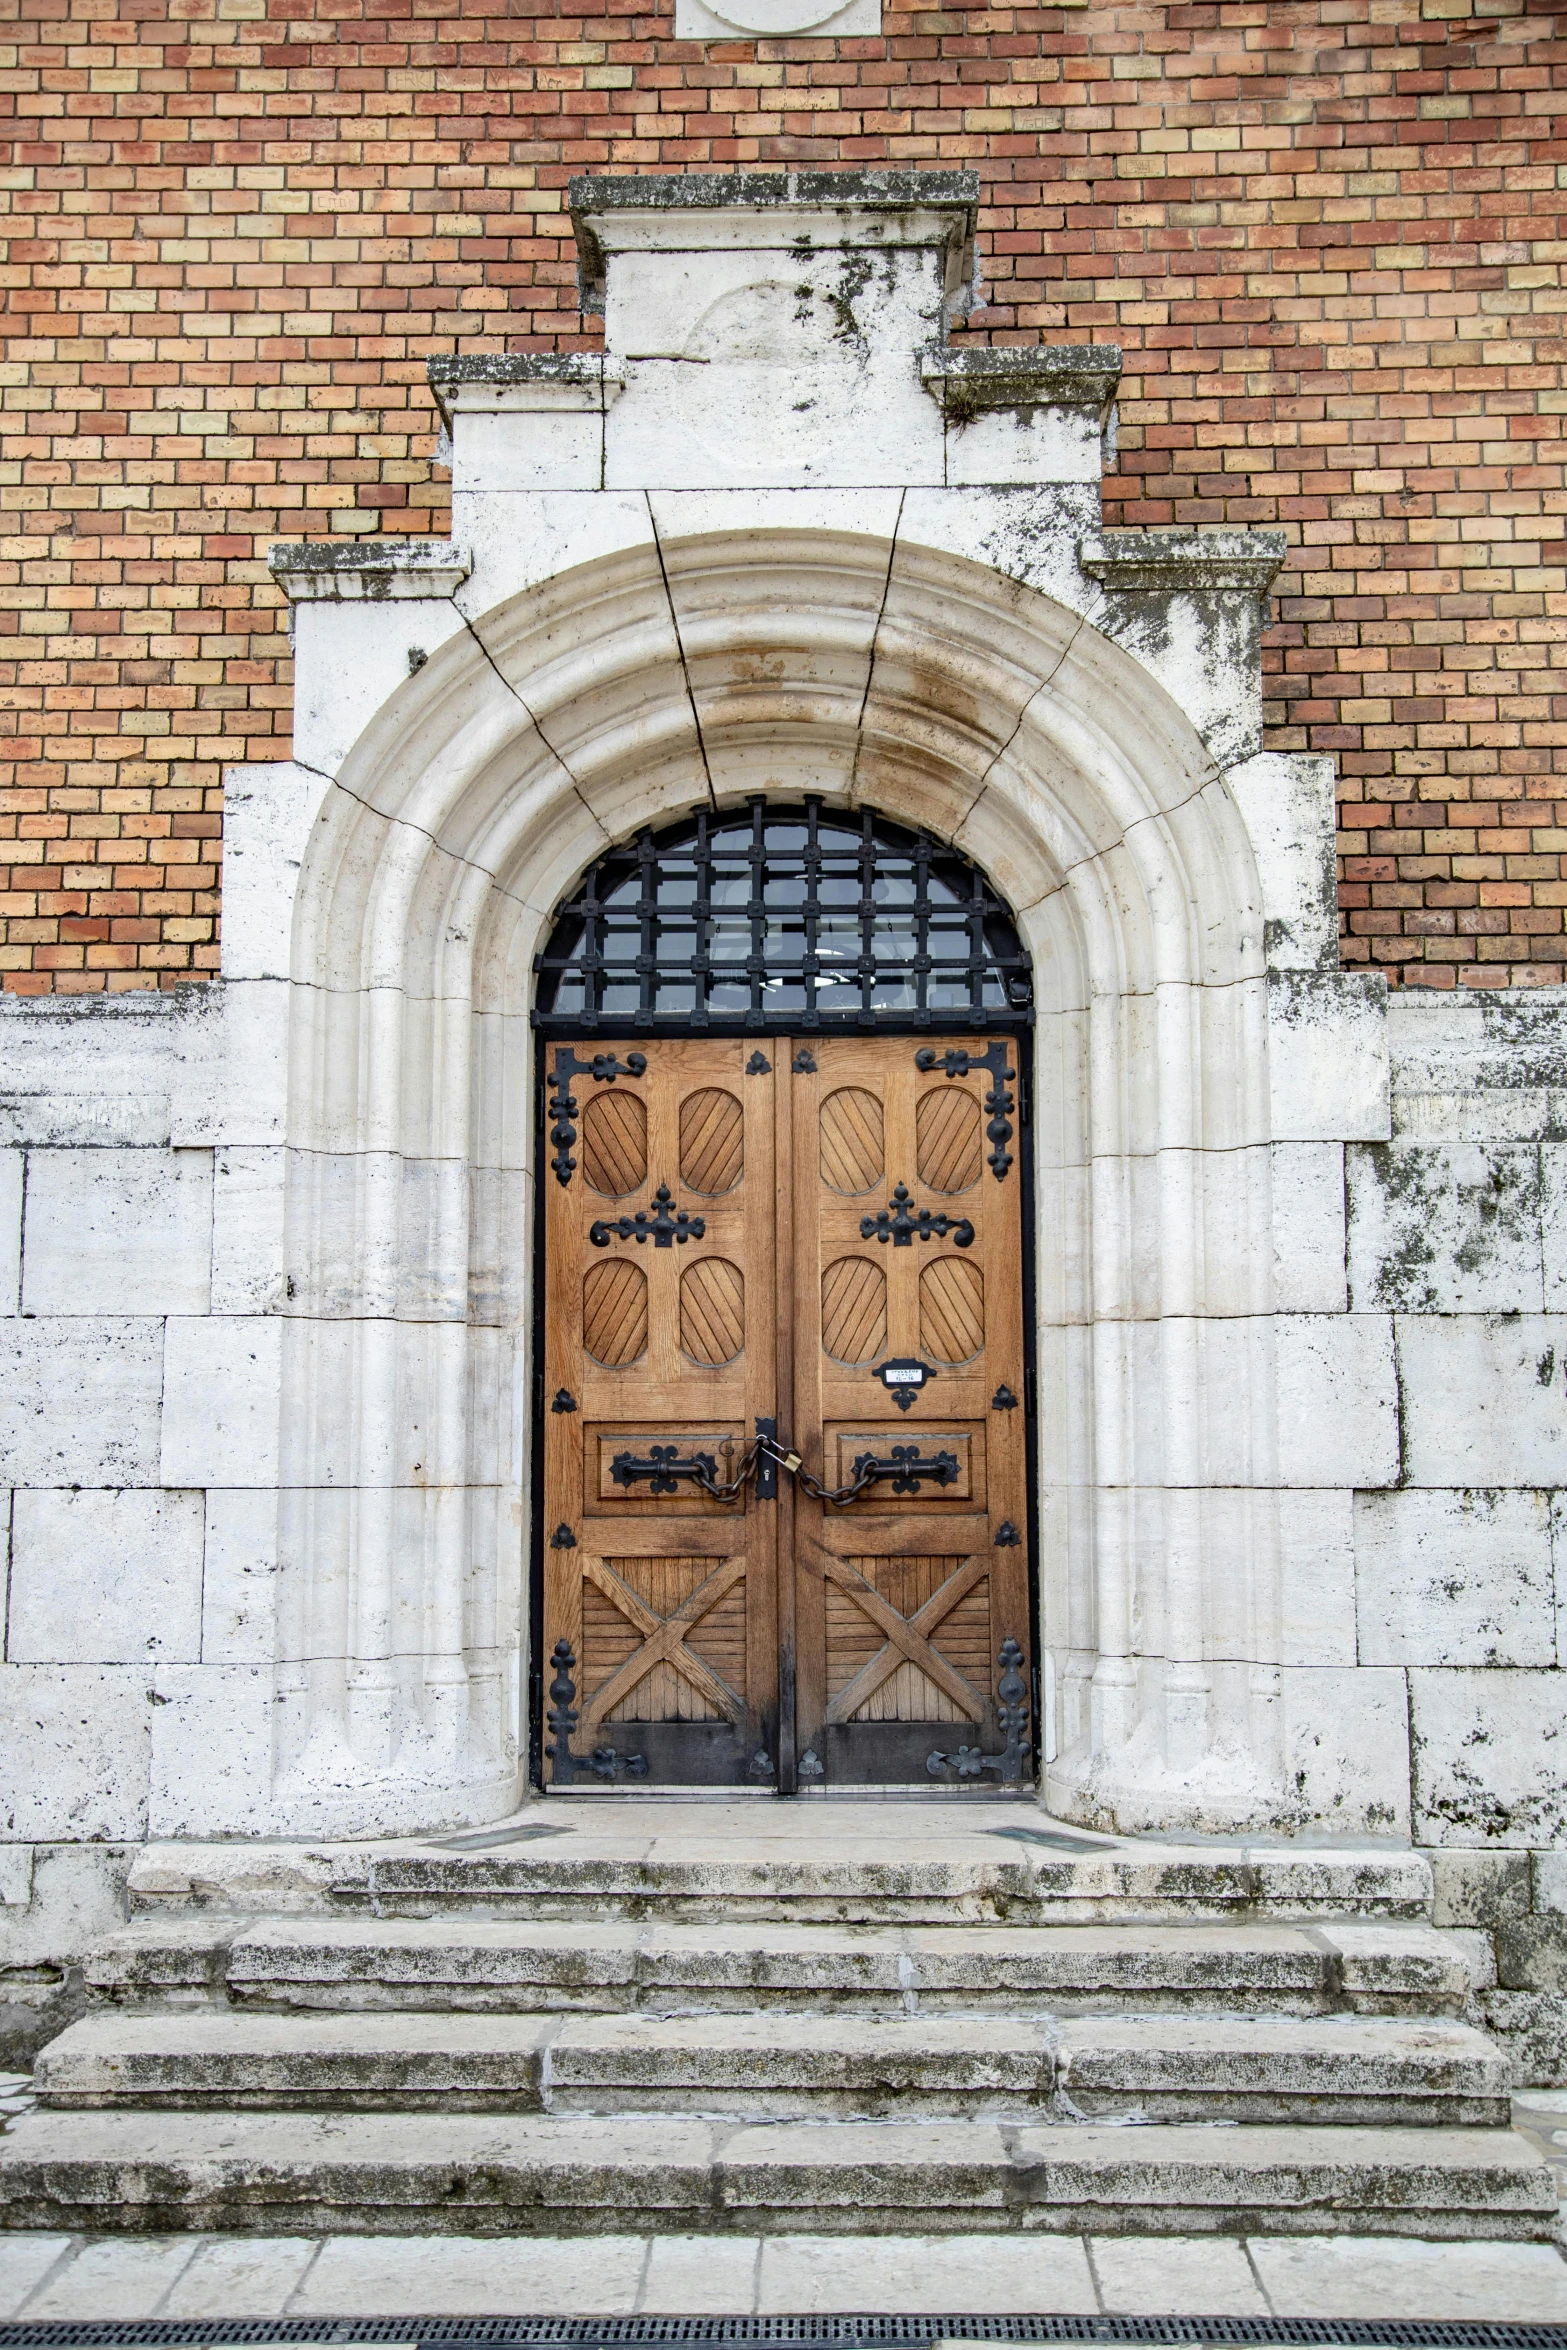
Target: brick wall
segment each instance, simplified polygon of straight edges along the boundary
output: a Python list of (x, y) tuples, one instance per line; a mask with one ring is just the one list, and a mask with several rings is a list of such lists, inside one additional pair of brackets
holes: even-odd
[(972, 163), (984, 181), (982, 338), (1117, 341), (1126, 351), (1120, 467), (1106, 487), (1113, 522), (1284, 525), (1294, 548), (1266, 648), (1273, 745), (1331, 751), (1342, 772), (1344, 956), (1422, 984), (1559, 982), (1567, 962), (1567, 700), (1567, 498), (1560, 459), (1567, 25), (1531, 0), (1250, 0), (1245, 5), (911, 8), (889, 0), (880, 40), (677, 45), (669, 7), (457, 0), (4, 0), (0, 161), (13, 332), (0, 373), (4, 768), (0, 982), (30, 992), (167, 986), (214, 969), (223, 763), (286, 755), (289, 689), (285, 616), (263, 561), (271, 538), (446, 527), (423, 361), (438, 351), (582, 345), (563, 186), (572, 169)]

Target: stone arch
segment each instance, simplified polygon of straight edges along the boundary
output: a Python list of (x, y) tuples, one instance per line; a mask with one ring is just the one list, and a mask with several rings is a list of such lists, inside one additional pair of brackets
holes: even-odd
[[(1250, 839), (1222, 772), (1149, 671), (1065, 606), (976, 562), (900, 539), (781, 529), (644, 543), (559, 574), (456, 632), (376, 714), (323, 799), (296, 891), (290, 981), (286, 1540), (274, 1812), (279, 1829), (347, 1833), (495, 1817), (516, 1799), (526, 1516), (532, 959), (560, 897), (606, 843), (710, 801), (754, 794), (865, 803), (953, 842), (982, 865), (1014, 908), (1035, 968), (1044, 1640), (1057, 1677), (1055, 1805), (1130, 1827), (1204, 1815), (1267, 1816), (1278, 1772), (1270, 1705), (1277, 1577), (1265, 1510), (1274, 1442), (1267, 1326), (1267, 1086), (1260, 893)], [(1248, 1399), (1216, 1452), (1199, 1400), (1207, 1388)]]

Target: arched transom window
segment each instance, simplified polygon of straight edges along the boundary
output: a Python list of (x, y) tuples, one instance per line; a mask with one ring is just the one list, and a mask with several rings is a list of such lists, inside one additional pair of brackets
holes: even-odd
[(1030, 966), (1010, 912), (975, 865), (959, 852), (870, 811), (828, 812), (817, 799), (789, 808), (757, 798), (735, 812), (703, 813), (662, 831), (647, 830), (598, 859), (561, 913), (539, 957), (536, 1025), (547, 1032), (660, 1033), (896, 1027), (950, 1031), (1026, 1026), (1032, 1013)]

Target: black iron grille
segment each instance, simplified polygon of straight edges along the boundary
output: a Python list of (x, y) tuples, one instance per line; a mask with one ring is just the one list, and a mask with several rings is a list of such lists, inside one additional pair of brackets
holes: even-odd
[(1371, 2346), (1387, 2345), (1389, 2350), (1567, 2350), (1567, 2325), (1522, 2322), (1058, 2315), (905, 2316), (869, 2315), (680, 2317), (651, 2315), (616, 2318), (472, 2317), (79, 2320), (0, 2323), (0, 2350), (138, 2350), (138, 2346), (231, 2343), (421, 2344), (433, 2350), (501, 2350), (506, 2344), (565, 2350), (629, 2350), (664, 2345), (719, 2350), (918, 2350), (942, 2340), (1002, 2344), (1203, 2345)]
[(536, 1024), (547, 1033), (645, 1035), (660, 1033), (869, 1029), (882, 1025), (955, 1032), (1027, 1026), (1032, 1000), (1030, 966), (1011, 915), (978, 868), (957, 851), (868, 811), (827, 814), (818, 799), (787, 809), (755, 797), (743, 811), (698, 816), (612, 850), (594, 864), (539, 955)]

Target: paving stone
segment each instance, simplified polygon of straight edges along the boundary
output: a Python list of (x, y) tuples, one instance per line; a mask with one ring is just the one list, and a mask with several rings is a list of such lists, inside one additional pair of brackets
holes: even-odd
[(0, 2236), (0, 2318), (14, 2317), (52, 2268), (71, 2247), (73, 2240), (68, 2234), (39, 2234)]
[(249, 2317), (281, 2314), (321, 2249), (319, 2240), (304, 2238), (208, 2238), (199, 2239), (194, 2258), (177, 2278), (158, 2314), (173, 2317)]
[(1430, 2242), (1310, 2236), (1253, 2240), (1249, 2248), (1275, 2314), (1288, 2317), (1416, 2318), (1505, 2322), (1567, 2322), (1567, 2265), (1554, 2247), (1543, 2244)]
[(634, 2309), (646, 2259), (646, 2242), (638, 2236), (598, 2236), (588, 2245), (577, 2239), (541, 2237), (522, 2239), (379, 2235), (329, 2237), (289, 2314), (299, 2315), (628, 2315)]
[(755, 2309), (762, 2240), (758, 2237), (675, 2235), (651, 2238), (648, 2249), (648, 2262), (637, 2304), (639, 2312), (658, 2314), (747, 2314)]
[(922, 2314), (1093, 2313), (1098, 2305), (1082, 2239), (963, 2234), (939, 2237), (893, 2236), (872, 2240), (804, 2235), (767, 2239), (762, 2244), (757, 2308), (764, 2314)]
[(1103, 2310), (1116, 2314), (1264, 2316), (1269, 2312), (1242, 2244), (1220, 2238), (1095, 2238), (1089, 2246)]
[(87, 2244), (25, 2304), (29, 2321), (47, 2318), (134, 2318), (152, 2315), (195, 2256), (196, 2244), (187, 2235), (125, 2243), (111, 2240)]

